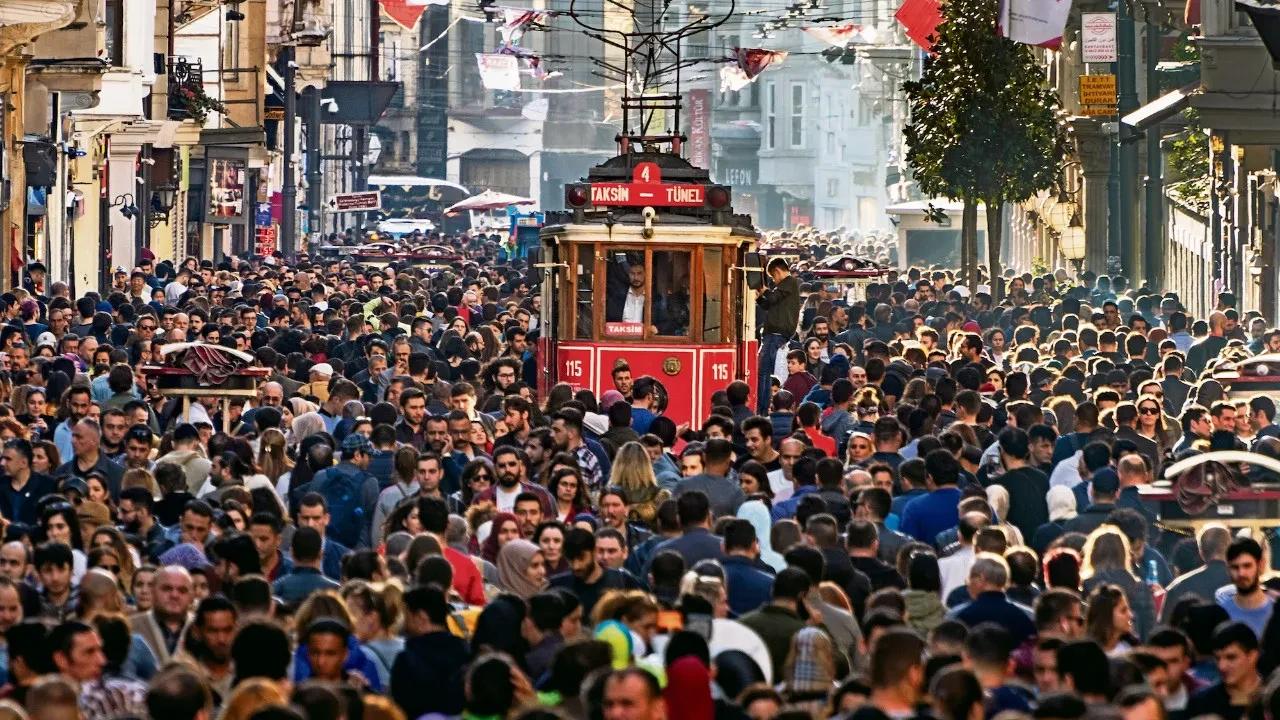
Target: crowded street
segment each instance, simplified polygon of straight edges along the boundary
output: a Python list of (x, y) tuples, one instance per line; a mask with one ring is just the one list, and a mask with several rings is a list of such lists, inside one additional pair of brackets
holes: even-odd
[(0, 255), (0, 498), (0, 720), (1277, 720), (1280, 716), (1280, 273), (1279, 10), (1256, 0), (1101, 5), (1050, 0), (736, 0), (520, 3), (402, 0), (0, 0)]

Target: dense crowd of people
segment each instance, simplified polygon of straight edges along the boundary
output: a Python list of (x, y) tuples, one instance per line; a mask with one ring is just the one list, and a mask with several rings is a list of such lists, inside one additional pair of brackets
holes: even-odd
[[(1280, 333), (1225, 292), (1208, 318), (1189, 317), (1176, 294), (1131, 287), (1122, 277), (1010, 274), (971, 291), (946, 270), (892, 271), (857, 296), (815, 280), (809, 268), (841, 238), (808, 233), (793, 237), (798, 258), (768, 262), (769, 288), (760, 293), (760, 382), (725, 381), (708, 416), (680, 424), (663, 414), (659, 384), (619, 363), (601, 395), (560, 384), (538, 393), (541, 306), (536, 274), (494, 243), (457, 243), (468, 259), (447, 270), (363, 266), (324, 255), (141, 263), (104, 292), (74, 297), (32, 264), (23, 287), (0, 296), (0, 515), (5, 533), (0, 550), (0, 716), (17, 720), (413, 720), (430, 717), (614, 720), (1105, 718), (1280, 718), (1280, 635), (1271, 537), (1203, 522), (1193, 536), (1164, 525), (1141, 493), (1178, 461), (1225, 449), (1280, 459), (1274, 398), (1230, 396), (1212, 375), (1219, 364), (1280, 350)], [(199, 342), (247, 352), (265, 372), (253, 397), (196, 396), (189, 406), (142, 370), (185, 346)], [(1213, 461), (1214, 472), (1242, 486), (1280, 481), (1266, 466)]]

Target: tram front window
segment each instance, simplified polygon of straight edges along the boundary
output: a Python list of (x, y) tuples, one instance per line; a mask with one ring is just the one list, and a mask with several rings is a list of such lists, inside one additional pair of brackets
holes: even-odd
[(608, 255), (606, 273), (605, 335), (615, 337), (643, 337), (647, 294), (648, 290), (644, 254), (640, 252), (615, 252)]
[(660, 251), (652, 253), (650, 265), (646, 265), (645, 253), (638, 251), (615, 251), (607, 255), (605, 303), (605, 336), (622, 338), (641, 338), (654, 335), (683, 337), (689, 335), (690, 315), (690, 283), (691, 253), (687, 251)]
[(653, 276), (653, 324), (658, 335), (683, 337), (689, 335), (690, 321), (691, 251), (655, 251), (652, 258)]

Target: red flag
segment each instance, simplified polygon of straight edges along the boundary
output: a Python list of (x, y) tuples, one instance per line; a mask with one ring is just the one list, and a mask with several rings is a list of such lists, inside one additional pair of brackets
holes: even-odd
[(775, 51), (757, 48), (734, 48), (735, 55), (738, 67), (748, 80), (752, 80), (767, 68), (770, 64), (784, 60), (788, 53), (784, 51)]
[(931, 50), (933, 43), (929, 38), (933, 35), (937, 26), (942, 21), (941, 6), (939, 0), (905, 0), (895, 13), (895, 17), (906, 29), (907, 36), (918, 45), (927, 51)]
[(412, 30), (425, 10), (429, 3), (424, 0), (380, 0), (381, 7), (395, 23), (407, 29)]

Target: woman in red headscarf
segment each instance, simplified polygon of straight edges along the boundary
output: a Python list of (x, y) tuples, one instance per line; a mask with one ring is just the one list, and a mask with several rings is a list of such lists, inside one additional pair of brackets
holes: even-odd
[(481, 556), (492, 563), (496, 563), (499, 552), (510, 540), (521, 539), (519, 522), (515, 515), (508, 513), (498, 513), (492, 521), (490, 532), (481, 547)]
[(667, 680), (664, 696), (668, 717), (684, 720), (714, 720), (715, 708), (711, 693), (711, 680), (708, 668), (697, 657), (687, 656), (677, 660), (666, 670)]

